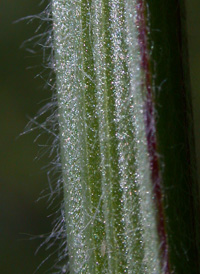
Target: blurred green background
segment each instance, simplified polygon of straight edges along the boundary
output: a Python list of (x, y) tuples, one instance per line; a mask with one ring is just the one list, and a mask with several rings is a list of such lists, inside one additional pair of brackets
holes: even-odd
[[(43, 100), (51, 97), (51, 90), (44, 90), (45, 82), (39, 77), (35, 77), (43, 70), (42, 63), (42, 52), (38, 51), (35, 55), (26, 50), (27, 46), (31, 47), (33, 45), (28, 45), (23, 48), (20, 47), (24, 41), (32, 37), (39, 24), (37, 20), (28, 25), (26, 20), (13, 25), (13, 21), (32, 14), (37, 14), (44, 9), (46, 3), (39, 5), (42, 0), (0, 0), (0, 7), (0, 85), (0, 153), (1, 157), (0, 166), (0, 274), (30, 274), (34, 272), (40, 264), (54, 250), (46, 251), (44, 246), (36, 255), (35, 250), (40, 246), (44, 239), (37, 238), (30, 240), (32, 236), (45, 234), (51, 232), (52, 217), (46, 217), (52, 213), (53, 209), (47, 209), (47, 201), (43, 199), (37, 202), (41, 192), (48, 187), (46, 171), (41, 170), (49, 161), (47, 156), (39, 160), (33, 160), (37, 157), (38, 151), (38, 143), (42, 144), (46, 143), (45, 136), (39, 139), (39, 142), (34, 143), (34, 139), (41, 131), (37, 131), (19, 137), (29, 120), (27, 117), (34, 117), (37, 111), (44, 105)], [(51, 267), (53, 263), (53, 257), (43, 264), (37, 273), (43, 273)]]
[(199, 183), (200, 185), (200, 0), (186, 0), (187, 14), (187, 26), (188, 40), (189, 50), (190, 72), (191, 80), (192, 94), (193, 108), (194, 120), (195, 140), (196, 146), (197, 168)]
[[(44, 89), (45, 81), (38, 77), (34, 77), (43, 70), (42, 65), (42, 52), (33, 54), (19, 47), (24, 41), (33, 36), (39, 22), (36, 21), (28, 25), (26, 20), (13, 25), (13, 21), (31, 14), (37, 14), (44, 9), (46, 3), (39, 5), (41, 0), (0, 0), (0, 56), (1, 60), (0, 73), (0, 93), (1, 97), (0, 104), (0, 152), (1, 157), (0, 166), (0, 273), (5, 274), (30, 274), (34, 272), (40, 264), (53, 250), (47, 252), (43, 246), (35, 256), (35, 251), (41, 244), (43, 240), (39, 238), (30, 240), (31, 235), (42, 235), (51, 231), (52, 218), (47, 216), (51, 214), (52, 209), (47, 209), (47, 201), (43, 199), (36, 203), (41, 193), (48, 185), (46, 171), (41, 170), (49, 161), (48, 157), (44, 157), (40, 160), (34, 160), (38, 152), (38, 143), (33, 142), (39, 131), (18, 137), (23, 132), (28, 120), (27, 116), (34, 117), (36, 113), (44, 103), (39, 103), (51, 96), (51, 91)], [(188, 27), (189, 37), (191, 70), (193, 93), (195, 124), (197, 154), (199, 161), (200, 149), (200, 94), (199, 90), (200, 84), (200, 36), (199, 32), (200, 28), (200, 1), (196, 0), (187, 0), (188, 14)], [(53, 256), (43, 264), (36, 273), (44, 273), (53, 265)], [(45, 138), (40, 138), (39, 143), (45, 144)]]

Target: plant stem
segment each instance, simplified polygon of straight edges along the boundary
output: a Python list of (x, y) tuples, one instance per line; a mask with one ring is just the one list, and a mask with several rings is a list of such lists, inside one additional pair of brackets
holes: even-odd
[[(190, 110), (185, 99), (186, 95), (181, 88), (182, 82), (181, 60), (179, 55), (180, 49), (173, 43), (174, 35), (179, 34), (179, 22), (176, 22), (177, 9), (170, 16), (170, 20), (178, 27), (171, 31), (167, 27), (168, 10), (175, 4), (179, 5), (177, 1), (161, 1), (155, 5), (151, 1), (137, 0), (53, 0), (54, 39), (58, 96), (61, 145), (65, 201), (67, 235), (69, 254), (70, 273), (135, 273), (139, 274), (178, 273), (196, 273), (197, 265), (191, 267), (189, 272), (184, 272), (186, 261), (179, 265), (179, 257), (190, 244), (196, 255), (195, 243), (184, 238), (190, 232), (195, 233), (193, 227), (185, 225), (180, 237), (177, 233), (186, 216), (193, 219), (195, 206), (186, 191), (188, 190), (188, 182), (194, 180), (194, 176), (190, 168), (185, 168), (185, 161), (191, 153), (191, 148), (180, 147), (188, 144), (188, 133), (185, 127), (178, 127), (180, 121), (189, 121), (183, 112), (183, 106)], [(175, 220), (176, 209), (185, 211)], [(173, 64), (176, 66), (178, 76), (173, 77)], [(163, 172), (161, 158), (159, 154), (163, 155), (165, 167)], [(180, 191), (184, 197), (183, 204), (178, 197)], [(159, 42), (160, 36), (156, 33), (157, 28), (161, 33), (163, 40)], [(169, 105), (174, 110), (173, 117), (169, 112)], [(170, 63), (172, 52), (175, 59), (175, 63)], [(169, 139), (171, 123), (174, 131)], [(184, 244), (182, 248), (177, 241), (177, 237)], [(158, 14), (160, 10), (164, 13), (161, 20)], [(181, 178), (180, 172), (185, 173), (186, 179)], [(180, 116), (176, 122), (172, 121), (176, 115)], [(172, 94), (171, 90), (177, 90), (177, 96)], [(171, 156), (180, 153), (182, 158)], [(178, 198), (180, 205), (173, 206)], [(163, 46), (168, 42), (169, 46), (168, 50)], [(178, 99), (183, 96), (180, 107)], [(193, 183), (191, 192), (197, 187)], [(178, 247), (178, 255), (174, 251)], [(178, 188), (175, 192), (171, 187)], [(171, 71), (164, 75), (167, 69)], [(184, 203), (190, 208), (185, 208)]]

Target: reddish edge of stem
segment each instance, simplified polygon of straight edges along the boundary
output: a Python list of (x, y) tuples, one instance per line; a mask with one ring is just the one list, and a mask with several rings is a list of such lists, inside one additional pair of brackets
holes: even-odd
[(157, 146), (156, 133), (155, 120), (154, 109), (152, 83), (150, 68), (150, 60), (149, 56), (148, 47), (147, 28), (145, 14), (145, 5), (143, 0), (138, 0), (137, 7), (137, 24), (139, 32), (139, 42), (141, 58), (141, 66), (144, 71), (145, 75), (145, 79), (143, 84), (145, 87), (147, 92), (146, 97), (146, 101), (144, 105), (144, 115), (147, 144), (149, 156), (151, 173), (151, 177), (153, 185), (153, 189), (157, 211), (157, 227), (159, 236), (161, 253), (162, 258), (161, 265), (164, 274), (171, 274), (169, 263), (169, 254), (168, 249), (167, 236), (165, 228), (165, 224), (164, 211), (162, 199), (161, 178), (159, 167), (159, 161), (157, 151)]

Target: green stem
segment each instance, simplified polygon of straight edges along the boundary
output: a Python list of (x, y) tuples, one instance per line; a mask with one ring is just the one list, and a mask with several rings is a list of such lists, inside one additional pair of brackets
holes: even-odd
[[(163, 25), (156, 22), (157, 18), (155, 14), (162, 5), (157, 3), (156, 7), (151, 3), (145, 7), (147, 1), (137, 0), (53, 0), (54, 37), (60, 128), (61, 147), (65, 201), (67, 236), (69, 256), (70, 273), (105, 273), (170, 274), (175, 269), (182, 273), (174, 256), (174, 245), (180, 247), (178, 252), (183, 253), (183, 249), (176, 242), (175, 236), (170, 234), (173, 224), (178, 224), (174, 219), (175, 209), (169, 210), (164, 208), (166, 199), (170, 199), (170, 207), (175, 201), (177, 192), (170, 197), (167, 187), (171, 187), (166, 170), (171, 168), (167, 152), (170, 146), (177, 143), (165, 144), (166, 136), (162, 135), (162, 123), (166, 122), (165, 114), (157, 121), (156, 114), (160, 109), (158, 103), (162, 102), (163, 109), (164, 101), (158, 99), (153, 76), (155, 75), (156, 88), (166, 78), (152, 65), (160, 46), (153, 31), (157, 26), (164, 32)], [(161, 167), (162, 162), (157, 155), (161, 152), (166, 159), (166, 168), (163, 173)], [(156, 50), (151, 51), (148, 36)], [(169, 74), (169, 83), (174, 78)], [(178, 178), (179, 174), (175, 173), (173, 178)], [(180, 158), (177, 165), (182, 167)], [(182, 187), (178, 183), (179, 191)], [(186, 131), (183, 136), (188, 136)], [(174, 88), (178, 85), (174, 82)], [(164, 93), (163, 98), (167, 99)]]

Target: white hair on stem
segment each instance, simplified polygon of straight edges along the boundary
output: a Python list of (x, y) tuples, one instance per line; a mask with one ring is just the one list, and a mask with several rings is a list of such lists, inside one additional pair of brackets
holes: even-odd
[[(54, 59), (53, 36), (52, 18), (51, 1), (47, 0), (42, 0), (40, 5), (47, 3), (45, 8), (41, 13), (24, 17), (14, 22), (26, 21), (28, 25), (37, 20), (38, 22), (38, 26), (35, 31), (35, 34), (22, 43), (21, 47), (32, 54), (38, 54), (42, 51), (43, 60), (41, 72), (35, 77), (40, 77), (44, 82), (44, 89), (50, 90), (52, 94), (50, 98), (42, 102), (43, 105), (32, 119), (29, 116), (29, 121), (23, 132), (21, 135), (36, 131), (38, 132), (37, 136), (34, 140), (34, 142), (38, 142), (39, 146), (38, 154), (35, 158), (39, 159), (47, 154), (50, 160), (48, 164), (42, 168), (47, 173), (48, 187), (42, 191), (37, 201), (44, 198), (47, 202), (47, 207), (55, 212), (47, 217), (53, 216), (54, 220), (52, 224), (52, 229), (50, 233), (31, 237), (30, 239), (42, 239), (42, 242), (37, 249), (36, 253), (42, 248), (48, 249), (48, 255), (36, 269), (34, 273), (36, 273), (46, 261), (51, 260), (56, 257), (55, 261), (52, 263), (52, 267), (46, 272), (57, 273), (68, 273), (69, 268), (67, 261), (68, 252), (63, 202), (63, 184), (61, 163), (60, 154), (59, 128), (58, 121), (58, 114), (57, 97), (55, 93), (55, 74), (54, 70), (55, 64)], [(43, 135), (47, 135), (47, 139), (45, 144), (40, 144), (40, 140)]]

